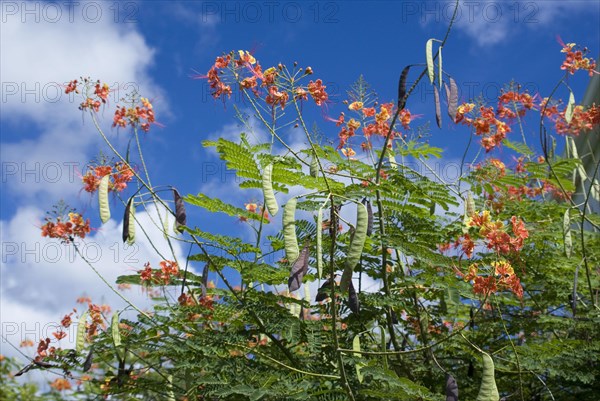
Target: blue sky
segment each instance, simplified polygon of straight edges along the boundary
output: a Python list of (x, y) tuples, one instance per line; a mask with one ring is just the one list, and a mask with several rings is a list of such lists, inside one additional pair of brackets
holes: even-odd
[[(190, 79), (196, 72), (206, 73), (218, 55), (233, 50), (250, 49), (265, 68), (280, 62), (313, 67), (315, 78), (322, 78), (331, 95), (329, 114), (335, 118), (343, 109), (344, 91), (362, 74), (383, 101), (395, 101), (398, 77), (405, 64), (424, 63), (425, 41), (444, 36), (452, 8), (451, 3), (430, 1), (225, 2), (173, 1), (88, 1), (69, 6), (65, 3), (2, 1), (0, 72), (2, 84), (1, 136), (2, 182), (0, 233), (2, 237), (1, 287), (3, 332), (11, 334), (17, 344), (30, 329), (30, 337), (42, 336), (35, 324), (55, 321), (72, 307), (75, 299), (84, 292), (100, 301), (117, 302), (80, 261), (71, 261), (63, 248), (55, 258), (47, 242), (40, 239), (39, 230), (45, 211), (62, 198), (90, 215), (98, 227), (96, 200), (83, 191), (77, 175), (103, 146), (89, 118), (76, 109), (79, 101), (53, 92), (57, 85), (85, 75), (122, 88), (133, 85), (154, 101), (157, 118), (165, 127), (154, 127), (144, 138), (145, 154), (155, 183), (175, 185), (182, 194), (203, 192), (242, 205), (253, 196), (234, 192), (233, 175), (226, 175), (212, 152), (201, 148), (201, 140), (223, 136), (234, 138), (241, 130), (234, 119), (234, 108), (211, 98), (205, 81)], [(489, 100), (496, 97), (500, 88), (512, 79), (531, 89), (531, 93), (547, 94), (561, 77), (560, 65), (563, 59), (556, 37), (589, 47), (593, 58), (600, 53), (600, 1), (543, 1), (461, 2), (459, 18), (444, 51), (444, 67), (458, 82), (462, 101), (481, 94)], [(125, 250), (115, 245), (120, 237), (120, 209), (111, 220), (90, 238), (103, 252), (99, 262), (109, 280), (155, 257), (143, 241), (134, 256), (139, 263), (131, 263)], [(467, 130), (450, 127), (446, 121), (443, 129), (432, 128), (430, 142), (446, 150), (445, 161), (459, 158), (468, 138)], [(433, 118), (433, 94), (424, 80), (406, 106), (414, 113), (423, 115), (419, 124)], [(314, 106), (308, 114), (309, 124), (316, 122), (332, 139), (338, 132)], [(129, 132), (110, 129), (112, 110), (106, 110), (103, 125), (112, 140), (122, 147)], [(582, 98), (589, 78), (582, 72), (569, 81), (578, 102)], [(193, 223), (216, 226), (218, 217)], [(532, 123), (525, 131), (536, 139), (536, 126)], [(1, 353), (12, 353), (3, 341)], [(200, 218), (192, 211), (190, 219)], [(176, 248), (181, 255), (188, 250)]]

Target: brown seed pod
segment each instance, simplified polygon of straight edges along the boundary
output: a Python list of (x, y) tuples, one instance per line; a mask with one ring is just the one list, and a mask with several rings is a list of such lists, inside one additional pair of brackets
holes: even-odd
[(367, 208), (368, 218), (367, 232), (367, 236), (371, 236), (372, 235), (373, 227), (373, 214), (372, 207), (370, 202), (371, 201), (366, 198), (364, 198), (362, 202), (366, 207)]
[(85, 372), (89, 371), (92, 365), (93, 359), (93, 348), (94, 347), (90, 348), (89, 352), (84, 362), (83, 367), (83, 372)]
[(437, 88), (437, 86), (433, 86), (434, 92), (435, 109), (435, 113), (436, 121), (438, 128), (441, 128), (441, 109), (439, 92)]
[(410, 65), (404, 68), (401, 74), (399, 82), (398, 91), (398, 97), (397, 104), (399, 109), (403, 108), (406, 101), (405, 102), (406, 90), (406, 84), (408, 73), (410, 69)]
[(446, 401), (458, 401), (458, 388), (457, 383), (455, 379), (452, 375), (448, 374), (446, 374), (446, 385), (445, 389), (446, 395)]
[(456, 117), (458, 105), (458, 90), (457, 85), (454, 79), (450, 77), (448, 82), (450, 82), (448, 96), (448, 113), (453, 122), (456, 122)]
[(135, 239), (135, 222), (131, 219), (134, 215), (135, 210), (133, 204), (133, 197), (131, 197), (128, 202), (124, 211), (122, 236), (123, 242), (131, 245)]
[(174, 200), (175, 206), (176, 226), (176, 230), (183, 233), (183, 227), (186, 226), (186, 212), (184, 203), (182, 198), (177, 190), (173, 188)]
[(309, 241), (307, 240), (299, 256), (293, 264), (291, 269), (290, 276), (288, 282), (288, 287), (290, 292), (295, 291), (301, 287), (303, 277), (306, 273), (308, 268), (309, 252)]

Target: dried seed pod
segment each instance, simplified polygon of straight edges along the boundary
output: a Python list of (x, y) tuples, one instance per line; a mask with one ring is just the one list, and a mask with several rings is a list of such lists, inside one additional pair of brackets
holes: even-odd
[(446, 374), (446, 384), (445, 389), (446, 397), (446, 401), (458, 401), (458, 388), (457, 383), (455, 379), (452, 375), (448, 374)]
[(371, 236), (372, 235), (373, 227), (373, 214), (372, 207), (370, 202), (371, 201), (366, 198), (364, 198), (362, 202), (366, 207), (367, 209), (368, 220), (367, 231), (367, 236)]
[(123, 226), (122, 236), (123, 242), (130, 245), (134, 243), (135, 239), (135, 208), (133, 204), (133, 197), (131, 197), (128, 202), (124, 211)]
[(186, 212), (184, 203), (182, 198), (177, 190), (173, 188), (174, 201), (175, 205), (175, 213), (176, 219), (175, 228), (177, 232), (183, 232), (183, 227), (186, 226)]
[(453, 122), (456, 122), (456, 118), (458, 106), (458, 89), (455, 81), (453, 78), (449, 78), (450, 86), (449, 84), (448, 103), (448, 113)]
[(442, 123), (441, 116), (441, 109), (439, 92), (436, 85), (433, 87), (434, 91), (435, 112), (436, 122), (438, 128), (441, 128), (441, 121)]
[(309, 241), (307, 240), (299, 256), (295, 261), (292, 266), (288, 283), (288, 287), (290, 292), (296, 291), (302, 285), (302, 280), (308, 269), (309, 251)]
[(405, 67), (401, 73), (398, 89), (398, 98), (397, 102), (398, 106), (399, 109), (404, 108), (403, 107), (405, 103), (405, 97), (407, 92), (406, 83), (408, 74), (411, 67), (410, 65)]
[(330, 296), (331, 286), (331, 279), (327, 279), (319, 288), (315, 299), (316, 302), (321, 302), (328, 298)]
[(93, 347), (90, 349), (86, 358), (83, 365), (83, 372), (86, 372), (90, 370), (92, 365), (93, 359)]
[(323, 265), (322, 244), (322, 233), (323, 229), (322, 227), (323, 215), (323, 211), (321, 207), (317, 212), (316, 233), (316, 259), (317, 275), (320, 280), (322, 276)]
[(360, 303), (357, 294), (353, 285), (352, 281), (350, 281), (348, 290), (349, 294), (348, 303), (349, 301), (349, 307), (352, 312), (356, 314), (358, 314), (360, 310)]

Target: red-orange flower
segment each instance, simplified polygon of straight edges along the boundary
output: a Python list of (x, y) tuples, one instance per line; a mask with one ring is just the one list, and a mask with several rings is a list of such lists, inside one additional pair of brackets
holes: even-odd
[(323, 85), (321, 79), (319, 79), (314, 82), (311, 80), (308, 85), (308, 90), (311, 96), (317, 105), (320, 106), (328, 100), (328, 95), (325, 90), (326, 86)]
[(61, 378), (57, 378), (49, 385), (53, 388), (58, 391), (70, 390), (72, 388), (70, 383), (67, 379)]

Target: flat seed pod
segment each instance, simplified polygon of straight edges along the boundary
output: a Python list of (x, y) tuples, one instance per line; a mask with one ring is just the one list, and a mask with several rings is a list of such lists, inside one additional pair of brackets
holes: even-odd
[(395, 170), (397, 170), (397, 162), (394, 156), (393, 155), (389, 155), (391, 156), (388, 156), (389, 163), (391, 168)]
[(567, 258), (571, 257), (572, 248), (573, 248), (571, 232), (570, 211), (571, 210), (567, 209), (563, 217), (563, 224), (564, 244), (564, 248)]
[(79, 320), (77, 328), (76, 345), (76, 350), (79, 354), (84, 349), (85, 343), (86, 329), (86, 325), (87, 319), (89, 312), (87, 309), (81, 316)]
[(590, 194), (590, 195), (595, 201), (600, 202), (600, 184), (597, 179), (594, 179), (591, 185)]
[(442, 48), (441, 45), (438, 49), (438, 84), (441, 91), (442, 79), (442, 75), (443, 71), (442, 66)]
[(284, 207), (283, 218), (283, 232), (285, 248), (286, 257), (289, 263), (292, 263), (298, 259), (299, 253), (299, 248), (296, 235), (295, 220), (295, 213), (297, 201), (295, 197), (290, 199)]
[(321, 302), (328, 298), (330, 295), (331, 288), (330, 290), (331, 283), (331, 279), (327, 279), (319, 288), (315, 299), (316, 302)]
[(309, 303), (310, 305), (311, 300), (310, 287), (309, 285), (305, 285), (304, 288), (304, 297), (305, 301)]
[(430, 82), (431, 83), (433, 84), (434, 80), (434, 67), (432, 50), (433, 44), (433, 40), (435, 39), (429, 39), (426, 43), (426, 55), (427, 71)]
[(482, 380), (479, 393), (476, 401), (498, 401), (500, 398), (498, 390), (496, 384), (494, 374), (495, 372), (493, 360), (489, 354), (482, 352), (483, 365), (483, 369)]
[(348, 290), (349, 294), (349, 298), (348, 300), (350, 309), (353, 313), (358, 314), (360, 310), (360, 305), (358, 297), (354, 287), (352, 281), (350, 281)]
[(266, 207), (271, 216), (275, 216), (278, 212), (279, 208), (274, 192), (272, 184), (272, 175), (273, 165), (269, 163), (265, 168), (262, 177), (262, 185), (263, 193), (265, 200)]
[(439, 92), (437, 86), (433, 86), (434, 92), (435, 111), (436, 123), (439, 129), (440, 127), (441, 129), (441, 122), (442, 124), (441, 115), (441, 109)]
[(372, 207), (370, 202), (371, 201), (366, 198), (364, 198), (362, 202), (366, 207), (367, 209), (368, 220), (367, 231), (367, 236), (371, 236), (372, 235), (373, 227), (373, 214)]
[(98, 191), (99, 206), (100, 216), (102, 223), (106, 223), (110, 219), (111, 213), (110, 215), (110, 210), (108, 198), (109, 181), (110, 175), (106, 175), (101, 178), (99, 186)]
[(162, 219), (163, 227), (163, 235), (166, 240), (168, 238), (169, 226), (169, 212), (165, 213), (164, 219)]
[(177, 232), (183, 232), (183, 227), (186, 226), (186, 212), (184, 203), (182, 198), (177, 190), (173, 188), (174, 201), (175, 205), (175, 212), (176, 220), (175, 227)]
[[(357, 362), (356, 361), (355, 366), (357, 377), (357, 378), (361, 384), (362, 383), (364, 378), (362, 373), (361, 372), (362, 368), (367, 365), (364, 364), (366, 363), (361, 362)], [(353, 342), (353, 351), (361, 351), (360, 336), (360, 334), (358, 334), (354, 337)], [(362, 358), (362, 354), (353, 354), (355, 358)]]
[(86, 372), (90, 370), (92, 365), (93, 359), (93, 347), (90, 349), (86, 358), (83, 365), (83, 372)]
[(344, 271), (341, 279), (340, 286), (341, 291), (343, 292), (347, 291), (353, 274), (354, 267), (359, 263), (367, 236), (368, 220), (368, 212), (366, 207), (361, 203), (357, 203), (357, 219), (355, 232), (350, 244), (345, 263)]
[(299, 256), (295, 261), (292, 266), (288, 283), (288, 287), (290, 292), (296, 291), (301, 286), (303, 277), (306, 273), (308, 268), (309, 252), (309, 243), (307, 240)]
[(450, 86), (449, 84), (448, 103), (448, 113), (453, 122), (456, 122), (457, 111), (458, 107), (458, 90), (456, 82), (453, 78), (449, 78)]
[(319, 166), (317, 158), (313, 156), (313, 157), (310, 164), (310, 169), (309, 171), (311, 176), (315, 178), (319, 177), (318, 176), (319, 170)]
[(317, 212), (316, 233), (316, 265), (318, 278), (321, 279), (322, 277), (323, 264), (322, 245), (322, 233), (323, 229), (322, 227), (323, 215), (323, 211), (321, 207)]
[(406, 83), (408, 74), (411, 66), (410, 65), (405, 67), (401, 73), (398, 89), (398, 108), (402, 108), (405, 102), (404, 98), (405, 98), (407, 92)]
[(118, 313), (115, 312), (112, 317), (111, 322), (111, 333), (113, 341), (115, 347), (119, 347), (121, 344), (121, 337), (119, 329), (119, 317)]
[(471, 217), (475, 212), (475, 205), (473, 197), (471, 192), (469, 190), (467, 193), (467, 197), (465, 205), (465, 212), (468, 217)]
[(133, 197), (131, 197), (128, 202), (125, 209), (123, 221), (123, 229), (122, 236), (123, 242), (130, 245), (134, 243), (135, 239), (135, 208), (133, 204)]
[(458, 388), (457, 383), (455, 379), (452, 375), (448, 374), (446, 374), (446, 382), (445, 389), (446, 397), (446, 401), (458, 401)]
[(574, 95), (572, 91), (570, 91), (569, 99), (565, 110), (565, 122), (570, 123), (572, 119), (575, 104), (575, 100)]

